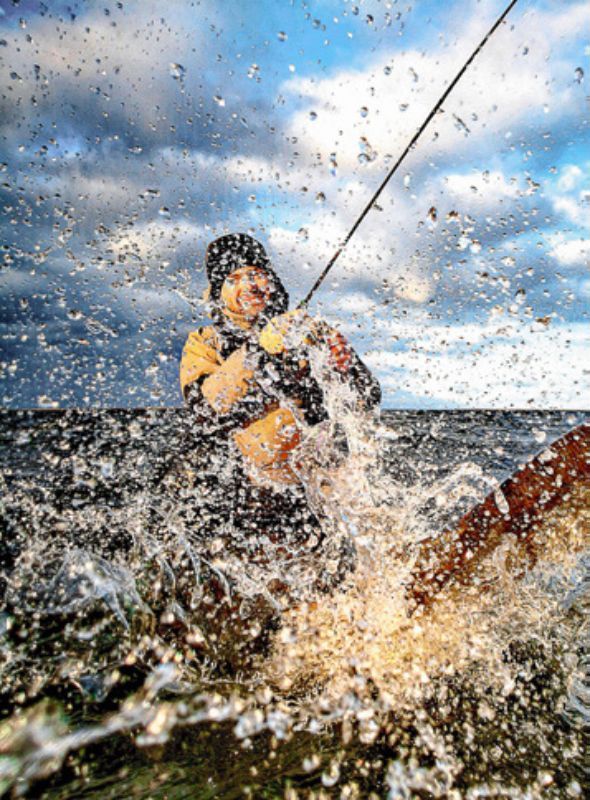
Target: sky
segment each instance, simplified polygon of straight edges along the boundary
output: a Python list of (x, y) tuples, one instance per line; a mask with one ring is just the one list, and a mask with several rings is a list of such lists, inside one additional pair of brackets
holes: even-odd
[[(203, 256), (208, 242), (225, 232), (248, 231), (264, 243), (295, 304), (304, 295), (430, 109), (506, 4), (506, 0), (353, 0), (174, 0), (72, 1), (0, 0), (0, 194), (2, 235), (0, 269), (0, 396), (3, 407), (121, 407), (179, 405), (178, 362), (188, 332), (205, 323)], [(445, 103), (364, 222), (313, 301), (310, 311), (337, 326), (379, 378), (388, 408), (590, 408), (590, 190), (589, 105), (590, 5), (584, 0), (520, 0)]]

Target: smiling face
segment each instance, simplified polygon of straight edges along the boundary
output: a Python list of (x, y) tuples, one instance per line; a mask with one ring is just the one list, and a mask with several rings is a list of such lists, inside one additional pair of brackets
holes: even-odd
[(252, 324), (266, 307), (271, 297), (272, 291), (271, 279), (264, 269), (252, 266), (246, 266), (233, 271), (225, 280), (221, 289), (221, 299), (227, 311), (240, 316), (248, 323)]

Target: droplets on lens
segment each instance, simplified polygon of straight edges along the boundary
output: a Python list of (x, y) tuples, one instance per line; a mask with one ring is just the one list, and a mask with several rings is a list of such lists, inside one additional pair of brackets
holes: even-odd
[(375, 160), (377, 157), (377, 153), (372, 146), (366, 137), (362, 136), (359, 141), (359, 146), (361, 150), (360, 154), (358, 155), (357, 159), (360, 164), (365, 164)]
[(169, 66), (169, 74), (173, 79), (181, 81), (185, 77), (186, 73), (186, 68), (182, 64), (178, 63), (171, 62)]

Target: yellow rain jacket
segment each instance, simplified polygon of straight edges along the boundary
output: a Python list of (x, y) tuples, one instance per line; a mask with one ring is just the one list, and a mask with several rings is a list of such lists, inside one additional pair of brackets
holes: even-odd
[[(220, 354), (220, 344), (217, 332), (213, 327), (205, 327), (191, 333), (183, 350), (180, 369), (181, 390), (185, 399), (191, 384), (197, 382), (205, 400), (217, 414), (227, 414), (237, 402), (244, 397), (255, 382), (254, 373), (247, 363), (244, 351), (240, 348), (224, 360)], [(291, 455), (301, 439), (301, 427), (292, 410), (280, 406), (275, 402), (269, 402), (262, 415), (245, 423), (232, 432), (232, 437), (248, 466), (252, 477), (263, 477), (279, 483), (296, 483), (297, 478), (292, 468)]]

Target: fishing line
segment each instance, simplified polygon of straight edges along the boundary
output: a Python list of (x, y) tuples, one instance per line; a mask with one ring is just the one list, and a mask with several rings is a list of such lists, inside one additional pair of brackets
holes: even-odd
[(430, 112), (405, 149), (365, 207), (340, 245), (304, 299), (299, 303), (298, 308), (306, 308), (314, 294), (320, 286), (339, 257), (346, 247), (368, 213), (402, 163), (409, 152), (413, 149), (419, 138), (475, 58), (495, 32), (518, 1), (512, 0), (481, 41), (464, 64)]

